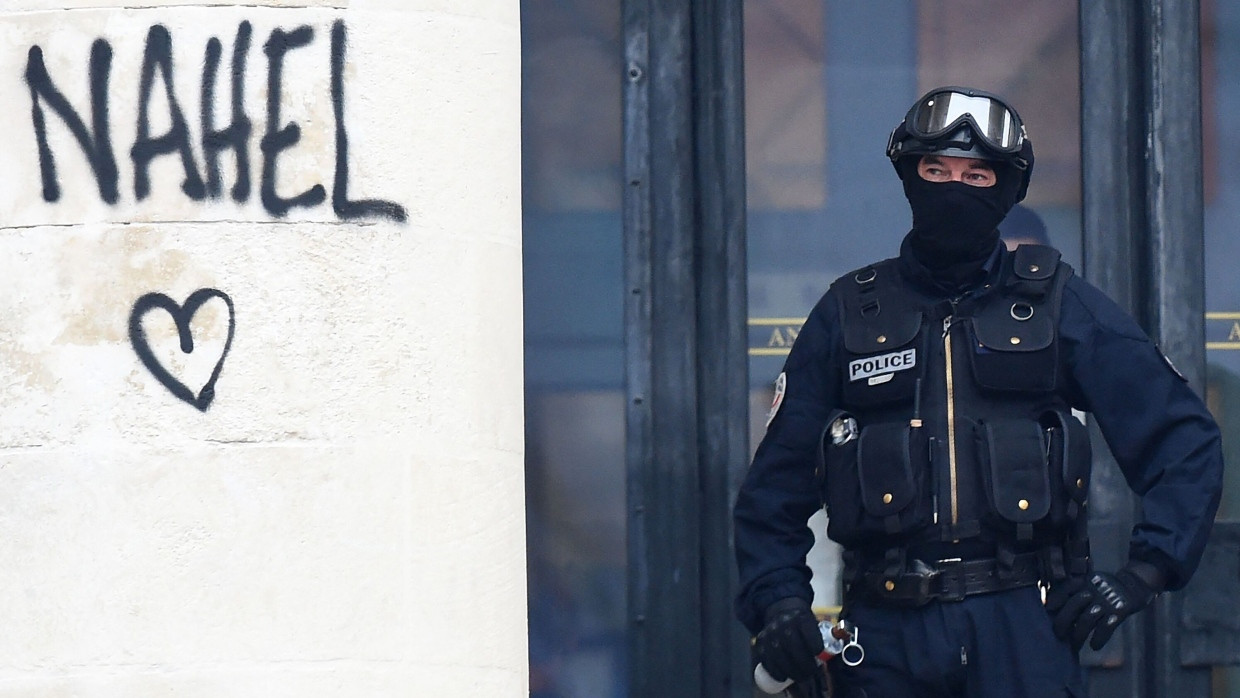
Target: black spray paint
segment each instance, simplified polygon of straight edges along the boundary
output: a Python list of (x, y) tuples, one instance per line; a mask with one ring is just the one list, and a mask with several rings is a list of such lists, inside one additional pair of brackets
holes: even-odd
[(380, 200), (370, 200), (348, 201), (348, 141), (344, 116), (344, 81), (343, 77), (345, 58), (346, 34), (344, 22), (336, 21), (333, 25), (331, 37), (331, 88), (336, 130), (336, 150), (335, 173), (332, 202), (334, 212), (343, 220), (370, 217), (385, 218), (404, 223), (407, 216), (405, 209), (396, 203)]
[(222, 130), (216, 130), (214, 121), (215, 85), (222, 49), (219, 39), (213, 36), (207, 43), (202, 82), (201, 117), (206, 175), (206, 194), (212, 198), (220, 198), (222, 191), (222, 178), (219, 161), (221, 151), (233, 149), (236, 161), (236, 180), (231, 191), (232, 200), (239, 202), (247, 200), (250, 193), (250, 167), (248, 143), (253, 126), (244, 109), (244, 79), (252, 31), (250, 23), (243, 21), (239, 26), (235, 40), (231, 68), (231, 124)]
[(316, 206), (325, 200), (325, 189), (320, 183), (291, 198), (285, 198), (278, 195), (275, 188), (277, 158), (281, 151), (290, 148), (300, 140), (300, 128), (297, 124), (291, 123), (280, 126), (281, 119), (280, 112), (284, 56), (288, 51), (308, 45), (313, 39), (312, 27), (302, 25), (289, 34), (280, 29), (274, 30), (264, 47), (269, 63), (267, 105), (267, 122), (266, 133), (260, 141), (260, 149), (263, 156), (261, 198), (264, 208), (277, 217), (284, 217), (291, 208)]
[[(215, 395), (215, 385), (232, 342), (235, 329), (235, 314), (232, 299), (217, 289), (205, 288), (196, 291), (189, 296), (183, 306), (162, 293), (148, 293), (137, 300), (129, 318), (129, 333), (131, 342), (140, 360), (155, 377), (178, 398), (205, 412), (209, 407)], [(142, 326), (142, 319), (149, 312), (156, 309), (163, 309), (171, 315), (177, 327), (181, 351), (187, 354), (194, 352), (194, 344), (190, 324), (194, 315), (203, 304), (213, 298), (220, 298), (226, 303), (228, 310), (228, 333), (223, 350), (207, 382), (197, 394), (178, 380), (161, 364), (152, 351)]]
[[(188, 125), (175, 97), (173, 78), (171, 35), (163, 25), (154, 25), (148, 31), (142, 67), (138, 102), (139, 108), (136, 139), (131, 151), (134, 168), (134, 186), (136, 199), (140, 201), (146, 198), (150, 191), (149, 164), (157, 156), (178, 152), (185, 172), (185, 178), (181, 186), (184, 193), (194, 200), (202, 200), (205, 196), (205, 188), (193, 156)], [(148, 109), (154, 80), (154, 71), (158, 67), (162, 75), (171, 121), (169, 132), (156, 138), (150, 137)]]
[[(231, 118), (227, 127), (218, 128), (215, 121), (216, 86), (222, 54), (221, 42), (213, 36), (207, 43), (202, 74), (201, 135), (205, 169), (200, 171), (195, 160), (189, 126), (175, 96), (171, 33), (162, 24), (149, 27), (142, 65), (134, 143), (130, 151), (134, 172), (134, 195), (139, 202), (150, 195), (149, 165), (157, 156), (178, 154), (185, 173), (181, 191), (195, 201), (222, 196), (224, 179), (220, 162), (221, 153), (231, 150), (235, 154), (236, 176), (230, 193), (233, 200), (243, 204), (252, 193), (249, 149), (254, 125), (245, 110), (244, 93), (248, 55), (253, 31), (248, 21), (240, 23), (234, 43), (230, 78)], [(117, 165), (112, 148), (108, 117), (109, 80), (113, 48), (101, 38), (92, 45), (90, 63), (92, 126), (90, 130), (47, 74), (40, 46), (30, 48), (26, 76), (32, 99), (32, 119), (38, 144), (44, 200), (55, 203), (61, 196), (53, 155), (47, 140), (43, 103), (47, 104), (71, 130), (93, 170), (102, 200), (111, 205), (119, 201)], [(259, 197), (265, 211), (276, 217), (285, 217), (293, 208), (317, 206), (326, 200), (326, 188), (320, 183), (290, 198), (276, 193), (280, 156), (300, 142), (301, 128), (297, 123), (282, 123), (281, 109), (285, 54), (313, 43), (314, 29), (304, 25), (290, 31), (276, 28), (262, 47), (267, 58), (266, 129), (258, 144), (262, 157)], [(348, 131), (345, 121), (346, 26), (342, 20), (332, 25), (330, 44), (330, 79), (336, 151), (331, 202), (334, 213), (341, 219), (379, 218), (402, 222), (408, 218), (404, 206), (382, 199), (349, 199)], [(149, 109), (157, 68), (167, 97), (170, 127), (167, 133), (154, 137), (150, 134)]]
[(89, 62), (89, 78), (91, 101), (92, 129), (88, 130), (83, 121), (51, 80), (44, 63), (42, 49), (38, 46), (32, 46), (29, 51), (25, 79), (30, 90), (32, 105), (32, 119), (39, 152), (43, 199), (49, 202), (59, 201), (61, 192), (56, 174), (55, 161), (47, 140), (45, 116), (41, 105), (44, 101), (65, 123), (81, 147), (94, 173), (101, 198), (108, 204), (115, 204), (118, 199), (118, 170), (110, 139), (108, 112), (108, 88), (112, 55), (111, 47), (105, 40), (99, 39), (92, 43)]

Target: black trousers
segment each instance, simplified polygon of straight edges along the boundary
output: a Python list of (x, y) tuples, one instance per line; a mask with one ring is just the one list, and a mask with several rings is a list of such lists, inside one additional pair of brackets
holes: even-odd
[(1086, 687), (1078, 658), (1069, 645), (1055, 637), (1037, 587), (1029, 587), (972, 596), (957, 602), (934, 602), (917, 609), (889, 608), (865, 602), (846, 604), (842, 614), (857, 626), (859, 642), (865, 650), (864, 662), (855, 667), (848, 667), (836, 657), (828, 663), (833, 681), (835, 698), (1044, 698), (1060, 696), (1086, 698)]

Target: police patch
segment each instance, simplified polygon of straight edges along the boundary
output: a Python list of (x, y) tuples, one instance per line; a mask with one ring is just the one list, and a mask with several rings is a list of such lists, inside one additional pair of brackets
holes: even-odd
[[(916, 363), (916, 348), (912, 348), (902, 351), (851, 361), (848, 366), (850, 382), (896, 372), (914, 367)], [(887, 378), (868, 381), (871, 386), (891, 379)]]
[(785, 395), (787, 379), (785, 372), (781, 372), (774, 384), (775, 391), (771, 406), (766, 421), (766, 427), (769, 427), (781, 406)]

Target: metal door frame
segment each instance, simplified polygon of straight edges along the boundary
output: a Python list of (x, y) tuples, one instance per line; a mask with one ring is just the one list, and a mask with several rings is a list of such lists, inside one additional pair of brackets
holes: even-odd
[[(1202, 177), (1200, 0), (1083, 0), (1079, 3), (1081, 44), (1082, 204), (1084, 275), (1133, 315), (1200, 393), (1205, 393), (1204, 266), (1204, 231)], [(1181, 594), (1164, 595), (1100, 654), (1086, 653), (1092, 695), (1155, 698), (1210, 695), (1210, 667), (1182, 667), (1179, 650)], [(1107, 455), (1097, 461), (1091, 492), (1091, 538), (1103, 569), (1123, 560), (1107, 559), (1115, 550), (1124, 556), (1139, 503)]]
[(624, 58), (626, 442), (628, 535), (629, 694), (646, 698), (752, 696), (747, 637), (732, 612), (736, 575), (731, 539), (731, 506), (748, 460), (748, 394), (742, 0), (625, 0), (623, 6)]

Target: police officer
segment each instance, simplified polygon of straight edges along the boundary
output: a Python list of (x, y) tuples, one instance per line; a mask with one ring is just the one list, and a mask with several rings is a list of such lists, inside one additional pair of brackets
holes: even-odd
[[(1101, 649), (1121, 623), (1163, 591), (1183, 588), (1199, 562), (1220, 498), (1222, 465), (1219, 430), (1201, 400), (1132, 319), (1071, 269), (1051, 246), (1023, 245), (1010, 252), (999, 242), (998, 223), (1026, 193), (1034, 163), (1032, 144), (1016, 111), (999, 97), (969, 88), (943, 87), (922, 96), (892, 133), (887, 149), (912, 211), (913, 225), (895, 256), (838, 278), (811, 311), (785, 363), (764, 435), (735, 503), (734, 520), (740, 583), (736, 613), (754, 636), (754, 654), (775, 680), (813, 678), (822, 642), (810, 604), (812, 595), (805, 557), (814, 540), (806, 519), (825, 504), (828, 536), (843, 546), (844, 614), (857, 628), (866, 658), (856, 667), (827, 663), (838, 696), (1018, 696), (1085, 695), (1077, 653), (1086, 641)], [(1091, 412), (1128, 482), (1142, 498), (1142, 518), (1133, 530), (1127, 563), (1117, 572), (1097, 571), (1091, 565), (1085, 522), (1091, 457), (1087, 431), (1071, 410)]]

